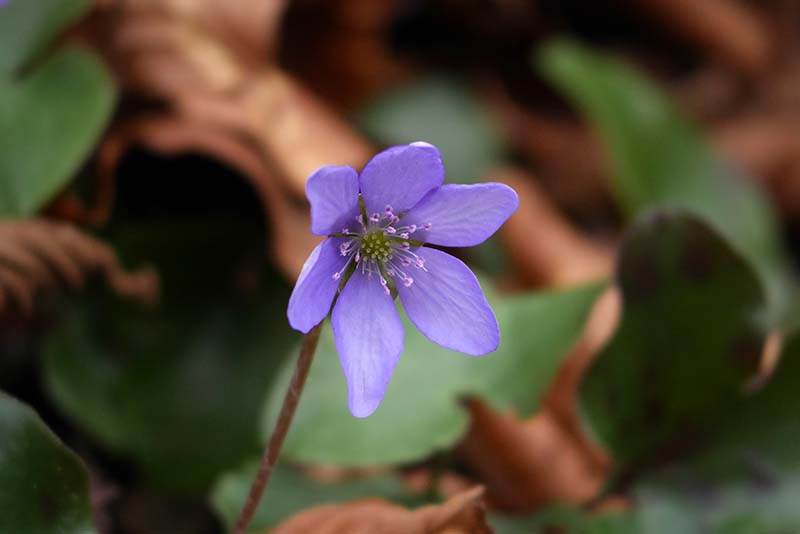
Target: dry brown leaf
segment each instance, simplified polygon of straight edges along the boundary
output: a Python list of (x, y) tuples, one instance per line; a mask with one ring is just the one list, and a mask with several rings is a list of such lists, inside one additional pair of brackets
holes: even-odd
[(379, 499), (363, 499), (344, 504), (324, 505), (304, 511), (292, 517), (271, 531), (271, 534), (468, 534), (491, 534), (492, 530), (486, 522), (482, 487), (475, 487), (452, 497), (442, 504), (426, 506), (413, 510)]
[[(785, 113), (777, 113), (768, 115), (763, 114), (739, 117), (718, 125), (715, 130), (716, 141), (724, 154), (744, 167), (751, 174), (759, 178), (770, 192), (773, 200), (787, 216), (797, 218), (800, 214), (800, 135), (800, 115), (789, 116)], [(796, 88), (800, 90), (800, 82)]]
[[(71, 198), (62, 199), (57, 212), (71, 214), (77, 219), (100, 224), (111, 211), (107, 201), (118, 162), (133, 144), (170, 154), (191, 151), (207, 154), (246, 177), (260, 196), (271, 223), (273, 248), (278, 264), (289, 277), (295, 277), (317, 240), (308, 234), (308, 210), (305, 201), (305, 180), (312, 171), (325, 164), (363, 165), (373, 150), (344, 120), (290, 76), (278, 69), (271, 60), (277, 24), (284, 2), (267, 2), (271, 8), (250, 0), (238, 0), (231, 5), (205, 0), (195, 3), (176, 0), (118, 3), (88, 22), (87, 35), (113, 66), (127, 97), (154, 99), (161, 105), (122, 115), (98, 152), (100, 201), (96, 209), (82, 211)], [(252, 53), (255, 35), (270, 33), (257, 55)]]
[(158, 278), (152, 269), (147, 268), (131, 272), (125, 271), (111, 248), (67, 223), (39, 218), (23, 221), (8, 220), (0, 222), (0, 308), (7, 308), (13, 305), (25, 314), (33, 311), (36, 296), (39, 291), (56, 289), (60, 284), (72, 290), (82, 288), (87, 276), (96, 273), (102, 275), (112, 289), (120, 295), (149, 304), (154, 304), (158, 296)]
[[(271, 221), (271, 245), (279, 268), (290, 277), (297, 276), (309, 252), (320, 240), (307, 231), (310, 226), (310, 217), (306, 206), (291, 199), (289, 193), (282, 189), (276, 181), (271, 179), (271, 172), (257, 149), (223, 132), (194, 123), (191, 119), (152, 116), (129, 122), (110, 136), (100, 149), (100, 175), (111, 175), (123, 151), (132, 145), (140, 145), (162, 154), (173, 155), (190, 152), (206, 154), (248, 178), (262, 202)], [(112, 155), (108, 157), (103, 156), (106, 151)]]
[(610, 462), (606, 454), (585, 435), (577, 415), (576, 396), (581, 378), (595, 356), (615, 331), (621, 311), (621, 299), (618, 289), (611, 287), (600, 296), (594, 306), (580, 338), (566, 359), (542, 402), (542, 410), (532, 418), (521, 420), (513, 415), (498, 413), (476, 398), (466, 401), (472, 417), (470, 429), (459, 448), (459, 454), (487, 487), (489, 501), (500, 509), (517, 512), (531, 511), (550, 502), (584, 503), (595, 497), (605, 481)]
[(618, 287), (611, 286), (604, 291), (594, 304), (580, 338), (561, 365), (557, 374), (542, 402), (544, 410), (550, 412), (573, 437), (584, 443), (586, 449), (591, 451), (599, 460), (604, 456), (598, 451), (594, 451), (594, 444), (586, 439), (579, 421), (576, 405), (576, 398), (581, 379), (595, 357), (611, 338), (616, 330), (622, 312), (622, 299)]
[(507, 184), (516, 190), (520, 199), (519, 209), (499, 231), (516, 271), (526, 287), (542, 287), (565, 286), (600, 279), (609, 275), (612, 261), (611, 250), (594, 243), (579, 233), (557, 210), (537, 187), (529, 174), (519, 169), (508, 168), (495, 170), (487, 175), (493, 180)]
[(401, 6), (399, 0), (341, 0), (334, 2), (327, 0), (294, 0), (289, 7), (282, 40), (281, 63), (320, 93), (324, 99), (347, 113), (384, 90), (408, 79), (414, 71), (410, 61), (399, 56), (390, 43), (391, 27)]
[(508, 144), (516, 148), (537, 172), (537, 176), (556, 205), (572, 213), (577, 213), (590, 218), (598, 209), (605, 210), (610, 201), (607, 173), (602, 148), (590, 130), (581, 123), (548, 117), (523, 106), (509, 94), (508, 89), (496, 82), (483, 84), (486, 102), (496, 117)]
[(547, 504), (557, 502), (582, 503), (596, 497), (605, 480), (609, 462), (598, 462), (551, 414), (544, 412), (524, 421), (512, 414), (496, 412), (480, 400), (472, 398), (465, 401), (472, 417), (470, 428), (458, 450), (459, 455), (487, 487), (487, 498), (494, 507), (509, 512), (529, 512)]
[(776, 52), (774, 39), (767, 24), (759, 18), (757, 13), (738, 0), (644, 0), (630, 4), (645, 15), (650, 17), (653, 22), (690, 42), (727, 67), (740, 74), (750, 77), (755, 77), (765, 72)]

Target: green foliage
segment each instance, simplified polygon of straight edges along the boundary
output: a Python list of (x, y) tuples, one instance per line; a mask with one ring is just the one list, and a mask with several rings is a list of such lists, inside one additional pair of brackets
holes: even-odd
[(702, 216), (730, 241), (733, 247), (750, 261), (762, 278), (775, 309), (781, 310), (787, 305), (785, 259), (780, 244), (775, 217), (762, 192), (756, 185), (717, 157), (695, 129), (654, 85), (623, 64), (569, 41), (557, 41), (543, 48), (539, 59), (542, 72), (587, 116), (606, 148), (611, 165), (613, 190), (621, 206), (631, 216), (655, 207), (682, 208)]
[[(111, 114), (114, 97), (111, 79), (103, 66), (93, 54), (79, 49), (66, 49), (56, 53), (28, 76), (17, 80), (0, 78), (0, 217), (26, 217), (35, 213), (72, 178), (95, 143)], [(17, 0), (11, 4), (28, 3)]]
[[(595, 284), (575, 289), (502, 298), (487, 294), (499, 320), (502, 338), (499, 351), (480, 358), (469, 357), (435, 345), (421, 334), (405, 319), (405, 349), (388, 388), (385, 399), (375, 414), (366, 419), (356, 419), (348, 412), (346, 386), (330, 327), (325, 327), (304, 395), (284, 448), (285, 457), (298, 461), (355, 465), (366, 465), (414, 461), (450, 446), (462, 435), (467, 423), (467, 415), (456, 402), (461, 395), (478, 394), (501, 408), (513, 406), (526, 414), (534, 410), (564, 356), (580, 333), (587, 314), (601, 287)], [(264, 435), (270, 433), (285, 390), (275, 387), (271, 393), (265, 414)], [(277, 384), (288, 384), (294, 363), (292, 358), (287, 361)]]
[[(265, 531), (298, 512), (311, 507), (369, 497), (380, 497), (397, 503), (412, 502), (404, 489), (402, 481), (395, 475), (387, 474), (361, 479), (346, 480), (334, 483), (323, 483), (310, 479), (295, 468), (280, 465), (273, 473), (266, 491), (256, 511), (250, 530), (256, 532)], [(227, 473), (219, 480), (211, 494), (212, 505), (227, 527), (232, 527), (244, 503), (256, 473), (258, 462), (254, 461), (239, 469)]]
[(11, 76), (37, 56), (64, 28), (84, 13), (91, 5), (90, 0), (8, 0), (7, 4), (0, 7), (0, 78)]
[(436, 77), (428, 77), (384, 94), (358, 113), (357, 120), (360, 127), (375, 140), (386, 145), (403, 144), (423, 140), (437, 146), (441, 151), (447, 171), (447, 182), (468, 183), (479, 181), (487, 170), (496, 165), (503, 157), (502, 144), (487, 112), (464, 84), (455, 79)]
[(96, 531), (92, 525), (89, 497), (88, 473), (79, 458), (62, 444), (31, 408), (0, 391), (0, 533), (88, 533)]
[[(685, 454), (664, 464), (657, 472), (649, 471), (634, 479), (632, 486), (633, 507), (629, 511), (611, 516), (593, 516), (575, 508), (559, 508), (523, 518), (497, 517), (493, 522), (499, 534), (543, 534), (556, 530), (565, 534), (673, 534), (792, 534), (800, 531), (800, 509), (796, 506), (800, 496), (800, 450), (796, 445), (796, 437), (800, 431), (800, 413), (797, 409), (797, 385), (800, 381), (800, 337), (796, 336), (789, 341), (771, 381), (760, 391), (747, 398), (714, 405), (714, 415), (703, 428), (704, 444), (692, 454)], [(691, 394), (704, 385), (696, 383), (686, 393)]]
[(696, 433), (701, 436), (705, 425), (715, 418), (720, 405), (738, 400), (743, 383), (757, 369), (765, 336), (757, 318), (765, 304), (757, 278), (742, 259), (708, 227), (694, 217), (679, 214), (657, 213), (637, 223), (630, 229), (620, 252), (618, 278), (624, 300), (622, 321), (612, 341), (599, 356), (584, 380), (581, 391), (581, 407), (593, 430), (609, 449), (619, 464), (626, 465), (649, 459), (677, 438), (685, 439)]
[(132, 265), (148, 259), (156, 264), (163, 281), (163, 301), (156, 310), (146, 310), (103, 294), (76, 304), (47, 342), (46, 381), (60, 408), (110, 448), (134, 457), (155, 485), (164, 489), (191, 492), (203, 492), (221, 471), (236, 465), (258, 451), (257, 423), (259, 411), (275, 368), (297, 338), (284, 319), (289, 288), (263, 268), (262, 236), (244, 222), (209, 221), (202, 223), (156, 223), (122, 228), (113, 238)]

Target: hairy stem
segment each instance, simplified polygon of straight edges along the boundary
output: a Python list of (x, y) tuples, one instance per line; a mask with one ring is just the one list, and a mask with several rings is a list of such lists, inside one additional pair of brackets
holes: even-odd
[(298, 404), (317, 346), (322, 325), (322, 321), (305, 335), (292, 379), (285, 395), (280, 414), (275, 427), (262, 457), (257, 474), (236, 523), (234, 534), (245, 534), (272, 473)]

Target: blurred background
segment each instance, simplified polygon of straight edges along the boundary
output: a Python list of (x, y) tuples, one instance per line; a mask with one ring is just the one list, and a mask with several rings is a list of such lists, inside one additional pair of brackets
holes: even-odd
[(241, 507), (291, 374), (301, 337), (287, 326), (285, 311), (292, 285), (317, 238), (310, 234), (304, 179), (322, 164), (361, 166), (384, 146), (424, 140), (442, 150), (449, 183), (504, 182), (518, 191), (521, 208), (496, 235), (478, 248), (455, 251), (478, 275), (501, 325), (499, 351), (475, 360), (433, 345), (406, 322), (406, 348), (381, 408), (367, 420), (354, 419), (347, 410), (345, 383), (327, 326), (281, 461), (252, 525), (252, 532), (343, 534), (593, 534), (790, 534), (800, 532), (800, 338), (795, 276), (800, 242), (800, 1), (776, 0), (4, 0), (0, 11), (0, 533), (220, 533), (228, 531)]

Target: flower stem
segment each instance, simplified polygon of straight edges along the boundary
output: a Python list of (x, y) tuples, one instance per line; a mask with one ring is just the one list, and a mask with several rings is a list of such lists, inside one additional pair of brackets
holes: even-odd
[(317, 346), (322, 326), (322, 322), (313, 328), (304, 336), (296, 366), (275, 427), (262, 457), (256, 477), (252, 485), (246, 501), (240, 513), (233, 534), (245, 534), (272, 473), (298, 404)]

